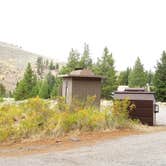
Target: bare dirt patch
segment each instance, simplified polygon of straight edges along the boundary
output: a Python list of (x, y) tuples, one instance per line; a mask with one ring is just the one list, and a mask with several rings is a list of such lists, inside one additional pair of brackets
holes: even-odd
[(43, 153), (47, 153), (53, 151), (62, 151), (83, 146), (90, 146), (95, 144), (95, 143), (110, 139), (115, 139), (126, 136), (133, 135), (143, 134), (161, 131), (166, 131), (166, 126), (157, 126), (153, 127), (143, 126), (135, 130), (130, 129), (108, 130), (101, 132), (88, 132), (80, 133), (76, 135), (68, 135), (64, 137), (56, 138), (48, 138), (37, 140), (25, 140), (21, 142), (13, 143), (9, 143), (0, 144), (0, 156), (6, 157), (13, 156), (20, 156), (34, 154)]

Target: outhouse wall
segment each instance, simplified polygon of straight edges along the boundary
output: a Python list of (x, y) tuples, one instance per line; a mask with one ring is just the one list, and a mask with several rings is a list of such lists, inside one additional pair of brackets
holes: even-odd
[(100, 105), (101, 88), (101, 79), (93, 78), (73, 78), (72, 83), (72, 96), (78, 98), (82, 100), (86, 99), (87, 96), (94, 96), (95, 94), (96, 98), (96, 102), (95, 100), (96, 105)]
[(65, 97), (66, 101), (66, 103), (71, 103), (72, 99), (72, 78), (65, 78), (63, 79), (62, 90), (62, 96)]

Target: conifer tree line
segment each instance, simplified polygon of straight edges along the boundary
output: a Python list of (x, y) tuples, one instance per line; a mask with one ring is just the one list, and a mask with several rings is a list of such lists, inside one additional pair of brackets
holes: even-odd
[(57, 69), (58, 71), (59, 67), (58, 63), (54, 64), (53, 60), (50, 60), (50, 62), (47, 58), (45, 61), (42, 57), (38, 57), (37, 60), (36, 65), (37, 69), (37, 73), (41, 78), (45, 69), (49, 70), (53, 70)]
[(21, 100), (38, 96), (42, 98), (46, 99), (57, 96), (58, 94), (59, 87), (60, 83), (60, 80), (50, 73), (52, 72), (50, 70), (47, 75), (42, 79), (40, 77), (38, 78), (34, 71), (33, 71), (30, 63), (28, 63), (28, 65), (24, 74), (24, 75), (23, 79), (19, 82), (18, 82), (15, 90), (13, 94), (15, 100)]
[[(159, 61), (155, 65), (154, 63), (155, 68), (155, 72), (145, 70), (140, 58), (138, 56), (132, 68), (127, 67), (125, 71), (117, 72), (115, 69), (115, 62), (112, 54), (107, 47), (104, 48), (102, 56), (94, 63), (90, 55), (89, 45), (85, 43), (84, 45), (84, 49), (82, 54), (78, 51), (74, 49), (70, 50), (68, 59), (67, 64), (60, 69), (58, 64), (54, 64), (53, 61), (45, 61), (41, 58), (37, 58), (37, 71), (38, 77), (31, 68), (31, 64), (28, 65), (23, 78), (20, 82), (18, 82), (15, 90), (13, 95), (16, 100), (20, 100), (25, 99), (32, 97), (38, 96), (45, 99), (58, 96), (59, 94), (59, 89), (61, 85), (61, 80), (51, 74), (51, 70), (59, 69), (59, 74), (68, 74), (76, 68), (84, 68), (91, 69), (95, 74), (100, 75), (105, 77), (102, 82), (101, 93), (102, 98), (108, 99), (112, 99), (112, 93), (116, 90), (119, 85), (127, 85), (130, 87), (145, 87), (149, 85), (152, 91), (156, 91), (157, 99), (161, 101), (166, 101), (166, 54), (164, 50)], [(50, 69), (48, 73), (43, 79), (42, 75), (44, 68)], [(0, 95), (1, 93), (1, 86), (0, 88)]]

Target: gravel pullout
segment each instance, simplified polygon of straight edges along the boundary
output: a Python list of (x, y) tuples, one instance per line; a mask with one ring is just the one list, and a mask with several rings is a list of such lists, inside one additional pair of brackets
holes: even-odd
[(131, 136), (113, 140), (103, 142), (90, 147), (84, 147), (77, 149), (72, 150), (63, 152), (49, 153), (45, 154), (33, 155), (15, 158), (10, 157), (6, 158), (0, 158), (0, 166), (58, 166), (73, 166), (77, 165), (82, 166), (112, 166), (152, 166), (152, 165), (159, 166), (166, 166), (166, 132), (159, 132), (157, 133)]

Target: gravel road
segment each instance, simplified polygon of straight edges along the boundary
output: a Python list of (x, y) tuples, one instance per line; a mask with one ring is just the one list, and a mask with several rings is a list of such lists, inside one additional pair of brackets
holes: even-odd
[[(45, 154), (32, 155), (21, 157), (14, 157), (0, 158), (0, 166), (77, 166), (75, 165), (82, 166), (140, 166), (166, 166), (166, 132), (158, 132), (156, 133), (130, 136), (117, 139), (105, 141), (92, 146), (87, 147), (83, 147), (62, 152), (52, 152)], [(160, 113), (157, 116), (157, 124), (166, 124), (166, 106), (163, 105), (160, 109)]]
[(166, 132), (157, 132), (159, 133), (152, 134), (138, 135), (126, 137), (119, 139), (107, 141), (90, 147), (84, 147), (64, 152), (43, 154), (27, 156), (16, 158), (0, 158), (0, 166), (78, 166), (131, 166), (154, 166), (152, 165), (159, 166), (166, 166)]

